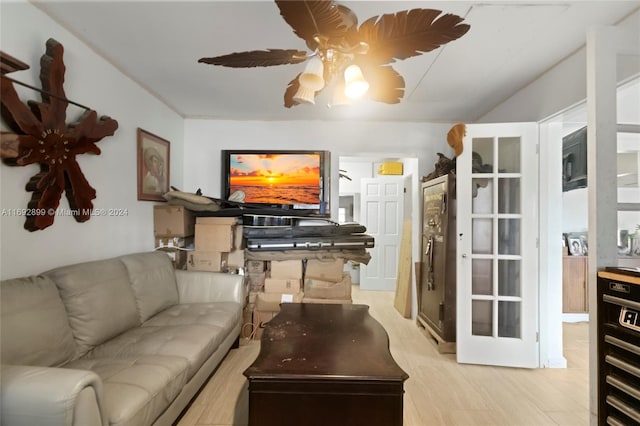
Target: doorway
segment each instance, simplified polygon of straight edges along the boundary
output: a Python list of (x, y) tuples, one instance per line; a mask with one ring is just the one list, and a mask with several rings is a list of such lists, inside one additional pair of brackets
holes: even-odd
[[(360, 223), (363, 218), (360, 210), (361, 200), (361, 179), (379, 177), (378, 171), (382, 163), (389, 162), (402, 162), (402, 176), (408, 179), (407, 194), (404, 203), (404, 217), (420, 218), (420, 205), (417, 200), (420, 190), (420, 182), (421, 178), (418, 165), (418, 158), (389, 153), (354, 155), (340, 155), (339, 160), (339, 183), (338, 187), (339, 209), (337, 216), (340, 220), (351, 221)], [(417, 299), (414, 274), (411, 273), (411, 294), (412, 316), (415, 320), (417, 313)], [(412, 259), (419, 259), (419, 238), (413, 238), (411, 244)], [(360, 284), (361, 276), (360, 265), (355, 265), (356, 271), (349, 270), (352, 274), (352, 282)], [(417, 220), (412, 222), (412, 235), (419, 235), (420, 226)], [(349, 269), (355, 266), (348, 264), (345, 269)], [(399, 253), (395, 253), (394, 259), (398, 258)]]

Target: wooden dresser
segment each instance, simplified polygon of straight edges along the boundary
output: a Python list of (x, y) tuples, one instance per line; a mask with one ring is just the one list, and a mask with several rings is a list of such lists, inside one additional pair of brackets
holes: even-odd
[(563, 313), (587, 313), (589, 309), (588, 302), (588, 256), (577, 256), (565, 255), (563, 258), (563, 267), (562, 271), (563, 275)]

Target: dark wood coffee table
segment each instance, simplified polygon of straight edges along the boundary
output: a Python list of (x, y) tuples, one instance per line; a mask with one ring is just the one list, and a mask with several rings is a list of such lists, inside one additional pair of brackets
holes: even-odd
[(266, 324), (262, 337), (260, 352), (256, 360), (244, 373), (249, 382), (249, 426), (348, 426), (386, 426), (403, 425), (403, 383), (408, 377), (390, 355), (388, 335), (382, 326), (370, 316), (367, 305), (283, 303), (279, 314)]

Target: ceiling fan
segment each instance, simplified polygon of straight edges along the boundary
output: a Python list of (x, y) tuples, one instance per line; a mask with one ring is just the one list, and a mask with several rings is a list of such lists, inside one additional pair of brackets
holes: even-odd
[(311, 53), (294, 49), (274, 49), (237, 52), (215, 57), (206, 57), (199, 59), (199, 63), (238, 68), (263, 67), (307, 62), (306, 69), (289, 83), (284, 95), (284, 106), (288, 108), (303, 103), (315, 104), (315, 97), (328, 85), (334, 85), (333, 105), (348, 103), (353, 99), (366, 95), (368, 99), (390, 104), (399, 103), (404, 94), (405, 85), (404, 78), (390, 66), (393, 62), (422, 54), (433, 50), (464, 35), (471, 26), (461, 23), (464, 18), (451, 14), (442, 14), (439, 10), (419, 8), (371, 17), (359, 26), (355, 13), (345, 6), (329, 0), (307, 1), (275, 0), (281, 15), (292, 28), (295, 34), (304, 40)]

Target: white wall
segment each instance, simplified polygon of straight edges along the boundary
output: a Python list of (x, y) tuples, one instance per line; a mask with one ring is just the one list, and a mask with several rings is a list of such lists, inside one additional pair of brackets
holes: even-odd
[[(118, 217), (93, 217), (87, 222), (79, 223), (70, 217), (56, 217), (54, 224), (44, 230), (30, 232), (24, 229), (24, 218), (6, 215), (12, 209), (26, 208), (31, 196), (25, 189), (25, 184), (39, 169), (37, 165), (15, 167), (0, 163), (0, 210), (6, 209), (4, 215), (0, 217), (0, 275), (3, 279), (37, 273), (66, 264), (153, 249), (152, 201), (137, 201), (136, 178), (136, 129), (140, 127), (171, 141), (171, 183), (182, 187), (183, 169), (183, 119), (104, 60), (89, 48), (28, 2), (1, 2), (0, 50), (30, 65), (31, 69), (10, 74), (14, 79), (39, 87), (40, 58), (44, 52), (47, 39), (54, 38), (65, 47), (64, 60), (66, 69), (64, 89), (69, 99), (94, 109), (99, 115), (107, 115), (118, 121), (119, 127), (114, 136), (105, 138), (96, 144), (103, 151), (98, 155), (80, 155), (77, 160), (89, 183), (98, 193), (93, 203), (95, 209), (126, 209), (127, 215)], [(20, 88), (19, 93), (23, 100), (41, 100), (38, 92)], [(71, 106), (67, 112), (67, 123), (76, 120), (81, 109)], [(69, 209), (67, 198), (63, 195), (59, 209)]]

